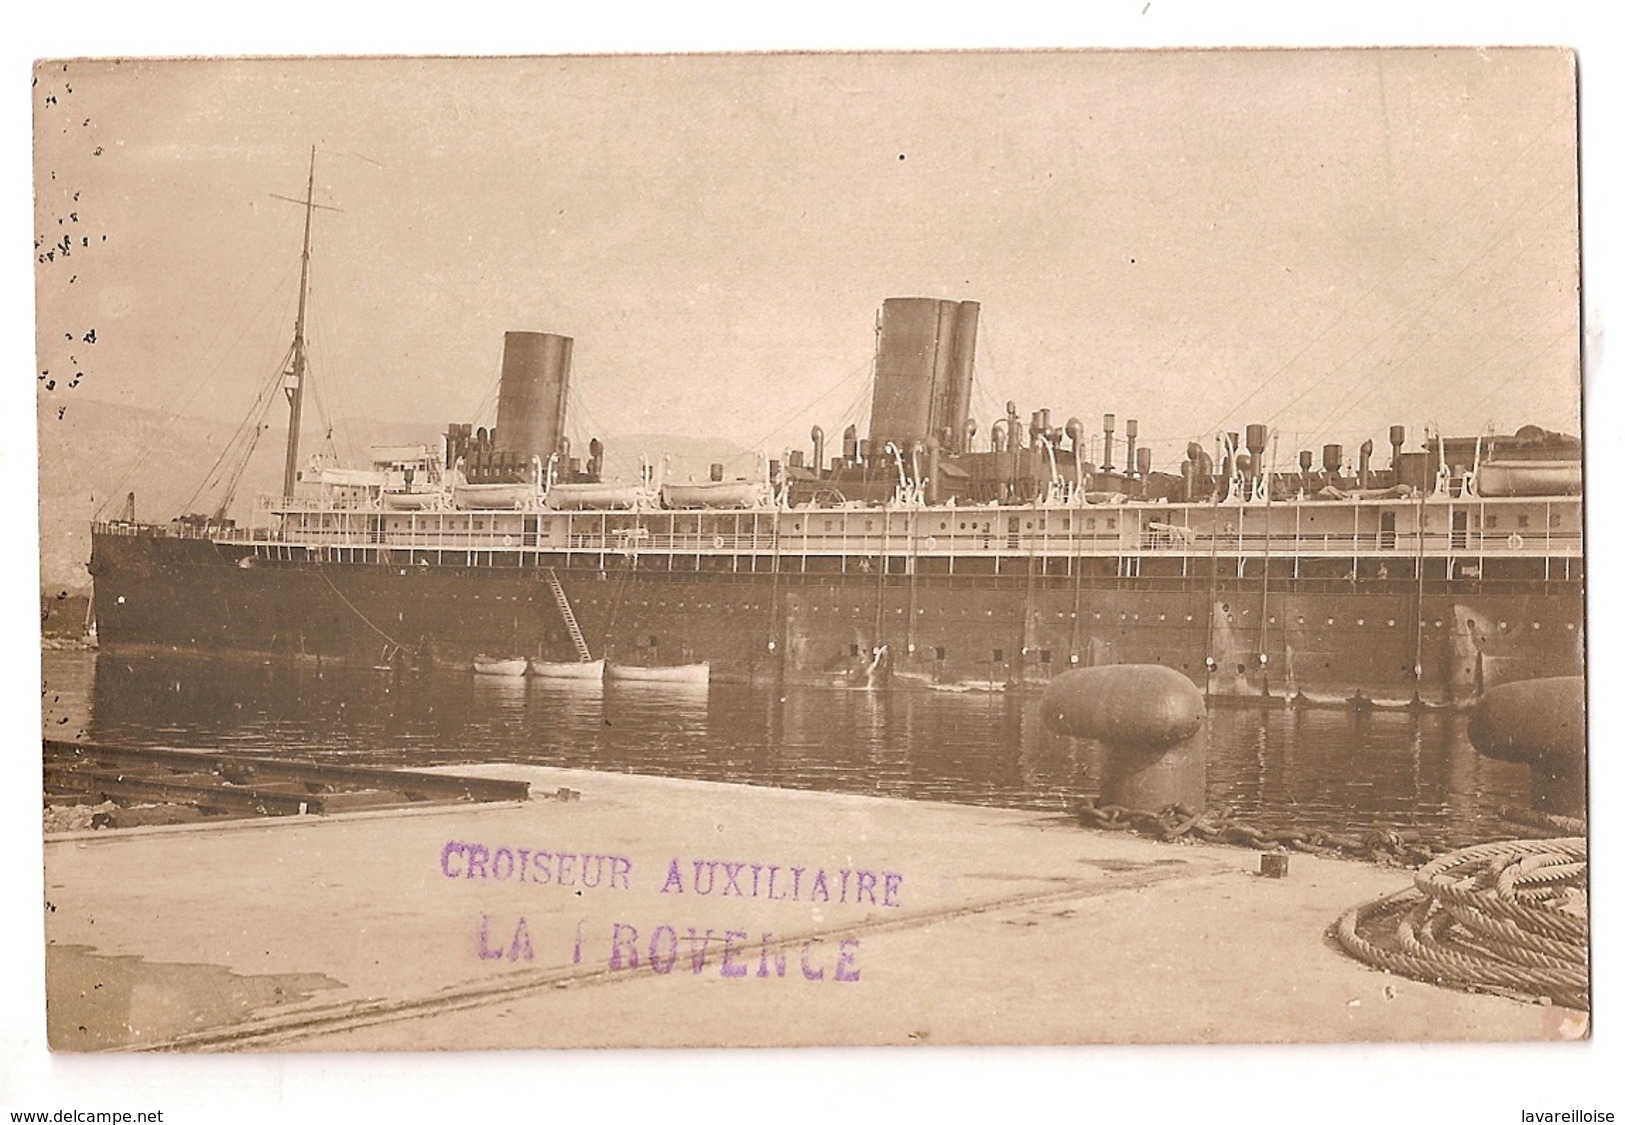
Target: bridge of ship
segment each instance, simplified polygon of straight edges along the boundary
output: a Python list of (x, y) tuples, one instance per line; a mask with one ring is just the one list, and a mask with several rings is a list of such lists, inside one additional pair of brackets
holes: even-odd
[(1243, 576), (1264, 570), (1289, 577), (1336, 562), (1371, 577), (1382, 568), (1414, 575), (1418, 558), (1445, 577), (1561, 579), (1577, 576), (1583, 547), (1579, 499), (1437, 497), (1422, 501), (1351, 501), (1169, 505), (1004, 506), (949, 508), (863, 507), (680, 511), (455, 511), (389, 512), (370, 507), (278, 501), (261, 509), (259, 527), (179, 530), (224, 543), (246, 544), (263, 559), (318, 559), (335, 562), (409, 561), (439, 565), (526, 565), (539, 561), (606, 565), (633, 556), (654, 569), (868, 573), (884, 558), (887, 573), (986, 574), (1026, 571), (1038, 559), (1045, 572), (1070, 573), (1074, 558), (1110, 562), (1118, 576), (1187, 575), (1208, 563)]

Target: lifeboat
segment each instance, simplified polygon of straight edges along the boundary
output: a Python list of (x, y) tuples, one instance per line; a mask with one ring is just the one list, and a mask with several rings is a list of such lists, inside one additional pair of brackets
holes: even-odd
[(605, 509), (629, 509), (637, 506), (644, 497), (643, 491), (635, 486), (629, 486), (595, 483), (569, 484), (554, 484), (543, 497), (543, 506), (553, 510)]
[(1479, 466), (1475, 476), (1476, 494), (1485, 497), (1573, 496), (1582, 493), (1582, 462), (1575, 460), (1530, 460), (1526, 461), (1490, 461)]
[(532, 677), (540, 678), (585, 681), (602, 681), (605, 673), (605, 660), (600, 659), (591, 661), (553, 662), (533, 661), (529, 671)]
[(709, 684), (709, 662), (661, 666), (646, 666), (611, 664), (605, 666), (606, 678), (613, 681), (703, 684)]
[(384, 473), (373, 470), (343, 468), (334, 466), (322, 466), (319, 471), (319, 481), (323, 486), (380, 489), (386, 484), (386, 477)]
[(496, 658), (481, 654), (474, 657), (473, 669), (476, 674), (483, 675), (509, 677), (525, 677), (529, 663), (525, 657), (511, 658)]
[(663, 484), (660, 489), (662, 505), (667, 508), (738, 508), (756, 506), (766, 499), (766, 489), (760, 482), (744, 480)]
[(453, 503), (459, 510), (510, 510), (524, 507), (536, 495), (533, 485), (521, 483), (511, 484), (497, 483), (493, 484), (457, 484), (453, 490)]
[(395, 511), (421, 511), (436, 507), (440, 494), (436, 492), (384, 492), (380, 498), (384, 508)]

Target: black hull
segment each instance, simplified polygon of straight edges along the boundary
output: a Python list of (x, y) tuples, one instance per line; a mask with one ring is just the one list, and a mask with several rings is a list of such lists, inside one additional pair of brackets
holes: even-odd
[(93, 549), (96, 619), (100, 643), (370, 663), (468, 665), (476, 653), (569, 661), (575, 654), (548, 576), (556, 573), (593, 655), (641, 665), (710, 661), (714, 678), (953, 688), (1038, 684), (1073, 666), (1147, 662), (1176, 667), (1215, 695), (1345, 700), (1357, 694), (1381, 702), (1468, 700), (1498, 681), (1577, 674), (1582, 667), (1584, 607), (1580, 581), (1434, 583), (1419, 594), (1414, 583), (1221, 579), (905, 575), (744, 573), (647, 569), (607, 573), (592, 566), (544, 565), (547, 556), (530, 556), (515, 565), (460, 566), (268, 560), (241, 546), (195, 538), (97, 534)]

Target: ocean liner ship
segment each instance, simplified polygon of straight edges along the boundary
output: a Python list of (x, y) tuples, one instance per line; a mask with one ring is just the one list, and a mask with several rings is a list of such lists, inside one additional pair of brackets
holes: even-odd
[(879, 314), (868, 433), (848, 426), (836, 446), (815, 426), (810, 447), (765, 462), (758, 477), (668, 484), (653, 467), (631, 484), (605, 480), (603, 445), (571, 450), (564, 419), (574, 341), (552, 333), (507, 333), (494, 431), (454, 423), (439, 446), (375, 447), (365, 469), (300, 463), (298, 445), (305, 372), (303, 283), (286, 387), (291, 416), (283, 490), (243, 521), (191, 516), (156, 526), (125, 516), (93, 527), (94, 618), (101, 643), (351, 661), (402, 668), (528, 659), (535, 666), (709, 667), (711, 678), (961, 690), (1038, 684), (1073, 666), (1145, 661), (1178, 668), (1213, 695), (1383, 706), (1452, 705), (1504, 680), (1577, 673), (1584, 651), (1581, 469), (1579, 439), (1527, 427), (1508, 437), (1427, 435), (1413, 450), (1402, 426), (1390, 429), (1385, 467), (1369, 440), (1346, 461), (1342, 447), (1287, 452), (1263, 425), (1193, 443), (1172, 472), (1155, 468), (1132, 419), (1056, 423), (1046, 409), (1021, 417), (1014, 403), (982, 433), (970, 410), (980, 308), (974, 301), (888, 298)]

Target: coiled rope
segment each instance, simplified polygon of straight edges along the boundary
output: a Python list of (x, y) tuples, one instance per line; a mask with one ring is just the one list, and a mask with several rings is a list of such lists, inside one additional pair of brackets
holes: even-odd
[(1414, 887), (1347, 911), (1334, 926), (1333, 935), (1347, 952), (1368, 964), (1415, 979), (1471, 990), (1513, 993), (1579, 1009), (1589, 1009), (1587, 850), (1584, 837), (1486, 843), (1446, 854), (1425, 865), (1415, 876)]
[(1152, 814), (1085, 799), (1075, 809), (1083, 827), (1112, 831), (1131, 831), (1163, 841), (1197, 840), (1255, 848), (1285, 849), (1417, 867), (1413, 887), (1346, 911), (1331, 931), (1344, 950), (1370, 965), (1419, 980), (1465, 989), (1544, 999), (1566, 1007), (1589, 1010), (1587, 855), (1584, 820), (1509, 807), (1496, 810), (1501, 819), (1557, 837), (1493, 842), (1444, 853), (1412, 831), (1372, 831), (1362, 835), (1311, 830), (1262, 828), (1241, 822), (1227, 808), (1199, 815), (1175, 804)]

